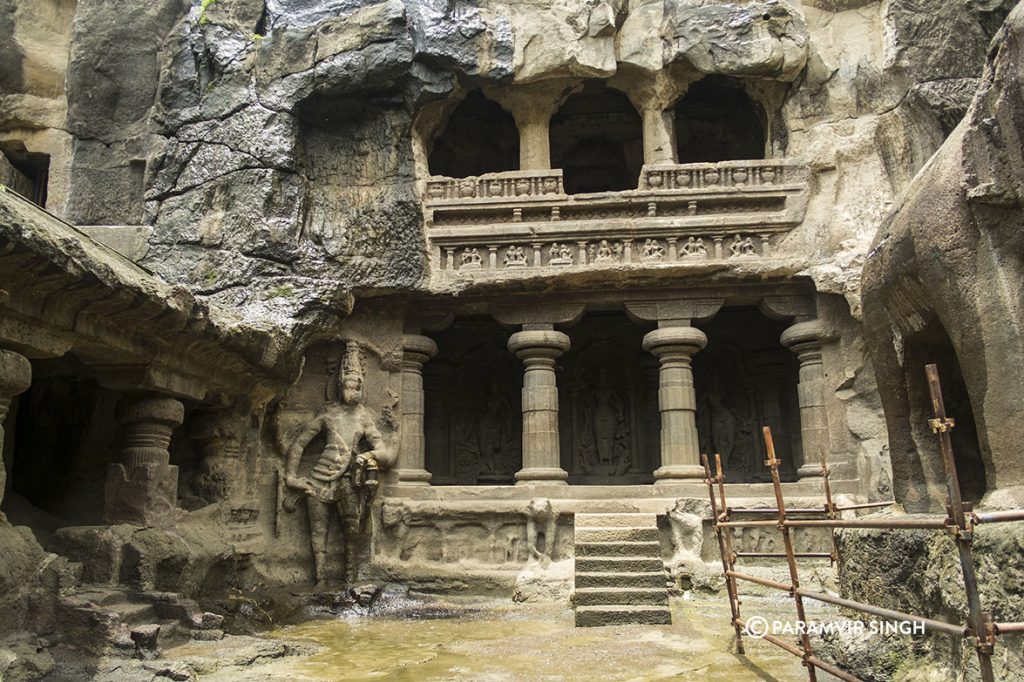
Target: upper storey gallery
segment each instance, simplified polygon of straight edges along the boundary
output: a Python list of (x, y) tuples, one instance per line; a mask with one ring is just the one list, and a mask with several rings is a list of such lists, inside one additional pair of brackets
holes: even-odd
[(506, 270), (668, 264), (732, 258), (751, 259), (772, 257), (774, 243), (801, 221), (806, 203), (807, 169), (800, 160), (785, 157), (786, 136), (780, 111), (789, 84), (767, 79), (741, 78), (683, 70), (652, 78), (621, 72), (611, 79), (559, 79), (523, 85), (469, 87), (420, 111), (416, 126), (426, 217), (436, 270), (480, 277), (515, 274)]

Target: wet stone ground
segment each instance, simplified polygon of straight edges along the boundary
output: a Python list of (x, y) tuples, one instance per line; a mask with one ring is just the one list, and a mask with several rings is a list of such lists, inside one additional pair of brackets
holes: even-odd
[[(405, 600), (376, 607), (370, 615), (344, 617), (284, 627), (261, 639), (233, 637), (214, 643), (193, 643), (165, 651), (163, 658), (187, 667), (209, 682), (280, 680), (376, 680), (413, 681), (474, 680), (498, 682), (546, 680), (616, 681), (639, 680), (807, 680), (799, 661), (763, 641), (746, 639), (747, 655), (735, 655), (726, 601), (675, 599), (673, 626), (622, 626), (595, 628), (574, 628), (571, 608), (559, 605), (528, 605), (476, 598)], [(792, 602), (749, 597), (744, 603), (746, 614), (791, 619)]]

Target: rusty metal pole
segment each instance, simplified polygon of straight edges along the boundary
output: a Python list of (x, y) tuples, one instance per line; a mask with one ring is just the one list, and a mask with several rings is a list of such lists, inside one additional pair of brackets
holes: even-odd
[(982, 611), (972, 552), (973, 530), (973, 520), (965, 513), (955, 462), (950, 433), (955, 424), (954, 419), (947, 418), (937, 366), (929, 363), (925, 370), (934, 418), (927, 423), (938, 437), (947, 479), (948, 511), (955, 524), (954, 530), (964, 582), (969, 612), (969, 625), (973, 631), (973, 642), (977, 652), (983, 682), (995, 682), (991, 658), (994, 645), (995, 631), (990, 614)]
[(786, 512), (779, 474), (779, 463), (776, 457), (770, 427), (764, 426), (763, 431), (768, 459), (765, 463), (770, 469), (778, 510), (778, 525), (783, 541), (793, 589), (792, 594), (795, 604), (798, 618), (802, 626), (801, 641), (803, 652), (803, 663), (807, 670), (809, 682), (817, 682), (815, 664), (810, 660), (813, 656), (810, 640), (807, 630), (807, 620), (802, 597), (798, 591), (800, 585), (796, 561), (790, 530), (786, 523)]
[[(823, 480), (824, 492), (826, 500), (826, 517), (832, 521), (837, 518), (836, 506), (833, 501), (830, 484), (830, 470), (823, 450), (819, 450), (821, 462)], [(835, 527), (829, 529), (832, 549), (831, 563), (838, 568), (839, 556), (838, 546), (836, 540)]]
[(736, 580), (730, 573), (732, 569), (731, 562), (732, 553), (724, 535), (729, 529), (724, 530), (719, 526), (720, 522), (712, 475), (707, 455), (702, 453), (701, 458), (704, 468), (713, 518), (713, 522), (719, 546), (726, 586), (729, 599), (733, 626), (735, 631), (737, 654), (745, 654), (742, 634), (740, 604)]

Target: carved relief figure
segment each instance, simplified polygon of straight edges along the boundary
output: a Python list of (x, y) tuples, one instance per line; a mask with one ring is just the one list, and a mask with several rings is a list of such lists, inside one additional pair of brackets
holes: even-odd
[(522, 246), (513, 245), (508, 247), (503, 261), (504, 267), (524, 267), (528, 265), (525, 251)]
[(622, 250), (622, 245), (618, 243), (613, 248), (607, 240), (601, 240), (599, 244), (590, 246), (590, 250), (591, 260), (598, 263), (603, 262), (610, 262), (617, 259)]
[(598, 382), (596, 386), (581, 385), (582, 391), (575, 400), (578, 414), (576, 440), (578, 447), (579, 468), (585, 473), (616, 476), (626, 472), (632, 463), (629, 450), (630, 429), (626, 405), (616, 390), (611, 386), (606, 369), (602, 367), (598, 372)]
[(527, 546), (531, 560), (539, 561), (546, 565), (552, 561), (556, 541), (558, 513), (554, 511), (551, 501), (545, 498), (535, 498), (530, 500), (526, 509), (527, 531)]
[(683, 257), (701, 257), (706, 258), (708, 254), (707, 250), (702, 238), (690, 236), (687, 241), (683, 246), (681, 250)]
[(551, 265), (572, 265), (574, 260), (572, 250), (570, 246), (566, 244), (561, 244), (554, 242), (549, 250), (550, 262)]
[(641, 258), (644, 260), (662, 261), (665, 255), (665, 249), (657, 240), (651, 239), (647, 239), (642, 247)]
[[(385, 445), (374, 416), (363, 404), (364, 371), (361, 347), (352, 341), (347, 346), (338, 378), (338, 402), (331, 402), (313, 419), (306, 424), (288, 449), (285, 470), (285, 485), (293, 493), (285, 498), (285, 509), (294, 509), (299, 497), (305, 497), (310, 529), (316, 581), (321, 585), (325, 580), (332, 509), (336, 509), (342, 523), (345, 548), (345, 579), (351, 583), (356, 579), (355, 552), (357, 536), (360, 532), (366, 508), (376, 489), (377, 458), (384, 454)], [(302, 472), (303, 454), (308, 445), (322, 433), (325, 447), (315, 457), (313, 465)]]
[(730, 245), (730, 253), (731, 257), (757, 256), (751, 237), (742, 238), (738, 233)]
[(464, 269), (478, 269), (482, 267), (483, 260), (476, 247), (471, 247), (473, 248), (464, 249), (460, 261), (460, 267)]
[(484, 410), (477, 421), (476, 431), (479, 448), (481, 469), (495, 473), (508, 472), (516, 463), (507, 461), (505, 455), (509, 449), (505, 447), (511, 432), (509, 422), (513, 417), (512, 408), (505, 397), (500, 381), (499, 376), (495, 373), (488, 384), (488, 392), (484, 402)]
[(673, 550), (673, 563), (697, 562), (701, 560), (700, 553), (703, 537), (703, 518), (708, 515), (710, 510), (705, 508), (704, 503), (690, 499), (680, 498), (666, 514), (670, 525)]
[(622, 401), (614, 390), (610, 388), (606, 370), (602, 368), (599, 374), (599, 383), (597, 388), (594, 392), (593, 419), (593, 428), (598, 460), (601, 464), (609, 464), (615, 462), (618, 458), (616, 452), (625, 430), (625, 415)]

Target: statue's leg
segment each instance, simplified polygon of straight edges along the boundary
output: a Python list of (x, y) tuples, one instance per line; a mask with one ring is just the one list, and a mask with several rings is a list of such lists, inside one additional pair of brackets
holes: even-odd
[(544, 555), (553, 561), (554, 556), (557, 528), (557, 515), (553, 513), (546, 521), (545, 538), (545, 546)]
[(358, 550), (360, 535), (360, 522), (362, 498), (349, 479), (344, 479), (342, 483), (342, 495), (337, 504), (339, 515), (341, 519), (344, 536), (343, 540), (345, 549), (344, 563), (345, 569), (345, 577), (347, 584), (352, 585), (358, 580)]
[(327, 564), (327, 545), (330, 526), (330, 505), (308, 496), (306, 502), (310, 528), (311, 545), (313, 553), (315, 579), (318, 584), (325, 580)]
[(526, 527), (527, 540), (528, 558), (540, 559), (541, 555), (538, 548), (537, 527), (537, 523), (533, 517), (528, 517)]

